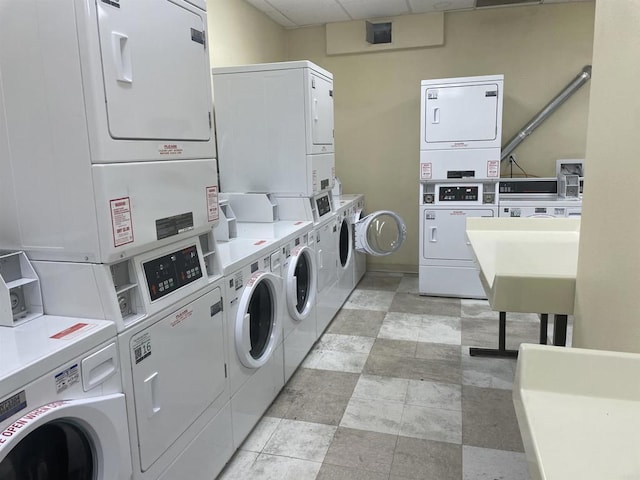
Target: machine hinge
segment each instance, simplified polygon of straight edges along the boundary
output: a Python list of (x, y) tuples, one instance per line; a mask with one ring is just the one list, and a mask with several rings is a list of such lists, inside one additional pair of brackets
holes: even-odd
[(224, 370), (225, 378), (228, 378), (227, 368), (227, 364), (225, 362), (224, 366)]
[(333, 90), (329, 90), (329, 96), (332, 97), (333, 97)]
[(211, 112), (208, 112), (208, 118), (209, 124), (209, 128), (212, 128), (212, 117)]

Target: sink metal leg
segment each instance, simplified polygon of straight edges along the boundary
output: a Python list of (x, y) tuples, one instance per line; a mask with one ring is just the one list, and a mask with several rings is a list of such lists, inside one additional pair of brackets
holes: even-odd
[(469, 351), (470, 356), (505, 357), (508, 358), (517, 358), (518, 354), (518, 350), (506, 350), (506, 312), (499, 312), (499, 328), (498, 349), (471, 347)]
[(568, 316), (566, 315), (554, 314), (553, 340), (553, 344), (556, 346), (566, 346), (567, 328), (567, 320)]

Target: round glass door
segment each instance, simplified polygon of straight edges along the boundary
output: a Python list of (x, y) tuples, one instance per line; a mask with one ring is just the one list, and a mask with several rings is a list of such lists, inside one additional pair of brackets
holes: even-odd
[(351, 251), (350, 231), (349, 224), (347, 218), (343, 218), (340, 228), (339, 237), (339, 255), (341, 266), (344, 267), (347, 265)]
[(298, 321), (308, 316), (309, 312), (313, 307), (315, 300), (315, 264), (313, 260), (313, 251), (307, 246), (303, 246), (293, 251), (289, 266), (289, 271), (287, 275), (287, 288), (288, 308), (291, 317)]
[(16, 445), (0, 463), (0, 480), (57, 480), (61, 479), (84, 480), (95, 480), (95, 471), (92, 446), (85, 432), (73, 423), (58, 420), (46, 424), (36, 429)]
[(397, 251), (405, 241), (406, 237), (406, 226), (401, 217), (394, 212), (388, 211), (380, 211), (369, 215), (362, 219), (355, 225), (356, 231), (356, 250), (364, 252), (376, 256), (384, 256), (389, 255)]
[(281, 279), (272, 273), (262, 272), (256, 272), (247, 282), (239, 303), (235, 326), (235, 338), (237, 355), (243, 365), (250, 368), (259, 368), (267, 362), (279, 339), (280, 319), (278, 304), (278, 292), (282, 290)]

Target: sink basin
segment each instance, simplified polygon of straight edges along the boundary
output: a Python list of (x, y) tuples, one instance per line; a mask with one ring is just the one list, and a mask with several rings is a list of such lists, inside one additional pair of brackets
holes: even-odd
[(523, 440), (532, 480), (640, 480), (640, 354), (522, 344), (520, 348), (513, 392), (514, 405)]
[(580, 220), (575, 218), (467, 218), (466, 233), (480, 269), (480, 278), (491, 307), (496, 311), (573, 314), (579, 238)]

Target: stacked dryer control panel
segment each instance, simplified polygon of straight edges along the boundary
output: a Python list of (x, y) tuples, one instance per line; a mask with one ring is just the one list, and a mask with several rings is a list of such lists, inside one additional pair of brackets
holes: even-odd
[(419, 294), (426, 295), (483, 298), (484, 294), (473, 259), (471, 250), (465, 239), (466, 218), (497, 216), (503, 93), (503, 75), (488, 76), (430, 80), (423, 81), (421, 85), (420, 193), (419, 250)]

